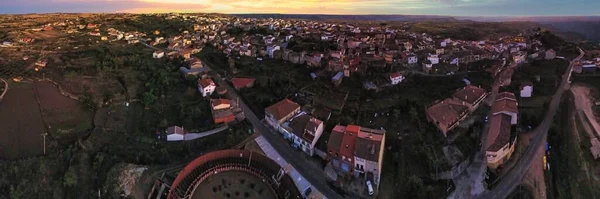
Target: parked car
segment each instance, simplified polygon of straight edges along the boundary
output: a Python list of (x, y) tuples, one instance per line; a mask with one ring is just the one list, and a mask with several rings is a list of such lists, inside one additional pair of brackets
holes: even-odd
[(372, 184), (370, 180), (367, 180), (366, 182), (368, 190), (369, 195), (372, 196), (374, 194), (374, 190)]

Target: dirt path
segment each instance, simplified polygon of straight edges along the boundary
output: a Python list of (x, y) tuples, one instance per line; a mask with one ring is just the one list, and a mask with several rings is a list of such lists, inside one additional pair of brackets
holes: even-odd
[(591, 138), (595, 137), (600, 139), (600, 126), (597, 121), (595, 117), (592, 109), (593, 105), (592, 101), (590, 98), (590, 88), (583, 85), (577, 84), (573, 84), (570, 91), (574, 94), (575, 100), (575, 104), (578, 111), (582, 111), (584, 115), (588, 121), (582, 120), (585, 118), (581, 118), (583, 124), (589, 123), (595, 132), (588, 132), (588, 134)]
[[(530, 187), (533, 195), (535, 199), (543, 199), (547, 198), (546, 195), (546, 187), (544, 175), (544, 165), (543, 160), (545, 153), (544, 145), (541, 146), (536, 153), (534, 162), (532, 164), (525, 175), (525, 177), (522, 182), (524, 184)], [(518, 141), (522, 148), (527, 147), (530, 141), (534, 136), (533, 134), (521, 134)]]

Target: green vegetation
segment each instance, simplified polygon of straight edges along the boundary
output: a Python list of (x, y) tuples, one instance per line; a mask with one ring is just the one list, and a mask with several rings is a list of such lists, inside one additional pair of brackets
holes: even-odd
[(450, 38), (464, 40), (470, 40), (474, 41), (487, 39), (490, 38), (497, 38), (504, 35), (515, 35), (519, 33), (519, 31), (526, 29), (532, 29), (536, 27), (536, 25), (532, 23), (520, 22), (515, 22), (493, 23), (485, 22), (463, 21), (454, 21), (441, 23), (432, 21), (430, 22), (420, 22), (411, 24), (409, 31), (426, 33), (430, 35), (434, 35), (441, 38)]
[[(594, 178), (590, 172), (594, 173), (593, 169), (598, 168), (595, 161), (591, 159), (591, 154), (584, 152), (589, 150), (589, 146), (587, 146), (581, 138), (585, 138), (583, 129), (578, 128), (574, 130), (573, 125), (581, 127), (581, 123), (577, 122), (573, 123), (573, 111), (574, 107), (572, 94), (568, 93), (564, 99), (548, 135), (548, 141), (551, 146), (550, 155), (548, 160), (551, 166), (550, 172), (546, 174), (547, 193), (549, 198), (597, 198), (600, 194), (600, 184)], [(579, 135), (580, 139), (574, 138)], [(576, 131), (579, 133), (572, 133)]]

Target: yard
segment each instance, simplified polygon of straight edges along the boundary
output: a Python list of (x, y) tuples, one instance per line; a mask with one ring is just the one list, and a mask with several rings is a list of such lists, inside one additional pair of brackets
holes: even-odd
[(0, 105), (0, 126), (3, 126), (0, 130), (0, 159), (14, 159), (39, 155), (43, 153), (43, 139), (42, 134), (46, 133), (45, 126), (36, 99), (33, 85), (28, 83), (10, 83), (9, 89)]

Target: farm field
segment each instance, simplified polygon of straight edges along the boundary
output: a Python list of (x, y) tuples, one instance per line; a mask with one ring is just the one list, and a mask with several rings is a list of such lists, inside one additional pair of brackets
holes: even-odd
[(43, 137), (40, 135), (45, 132), (45, 128), (39, 108), (36, 101), (33, 85), (28, 83), (13, 84), (9, 85), (9, 89), (0, 105), (0, 137), (0, 159), (14, 159), (42, 154), (43, 150)]
[(39, 99), (42, 112), (42, 115), (49, 126), (49, 130), (52, 135), (59, 137), (68, 134), (79, 133), (92, 127), (92, 117), (91, 113), (83, 109), (83, 106), (76, 100), (63, 96), (58, 89), (53, 83), (45, 81), (37, 81), (35, 84), (37, 95)]

